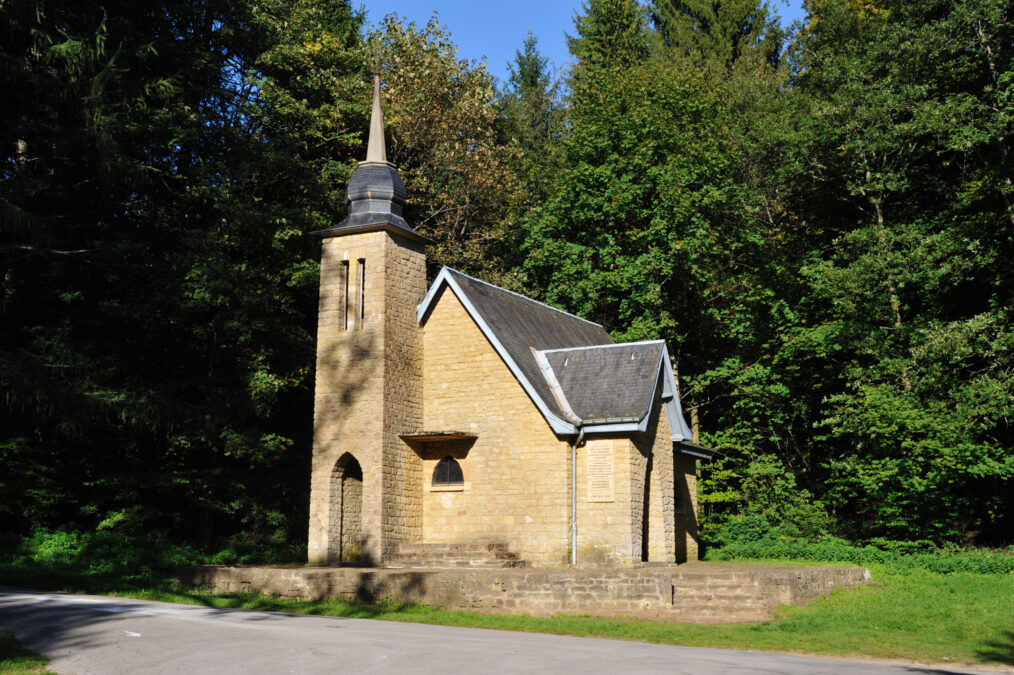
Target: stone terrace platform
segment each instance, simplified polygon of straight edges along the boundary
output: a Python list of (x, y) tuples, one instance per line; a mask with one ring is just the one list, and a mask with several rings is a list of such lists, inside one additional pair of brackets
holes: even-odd
[(871, 579), (867, 569), (852, 567), (820, 567), (696, 562), (675, 566), (649, 566), (631, 569), (478, 569), (314, 567), (252, 567), (200, 566), (181, 571), (180, 582), (223, 592), (255, 591), (288, 598), (311, 599), (335, 597), (368, 605), (386, 598), (453, 609), (527, 615), (586, 614), (605, 616), (621, 615), (675, 622), (700, 623), (756, 622), (766, 620), (779, 605), (804, 606), (838, 588), (855, 589)]

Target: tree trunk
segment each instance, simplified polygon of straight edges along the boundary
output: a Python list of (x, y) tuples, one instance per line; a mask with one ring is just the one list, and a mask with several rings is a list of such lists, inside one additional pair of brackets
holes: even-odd
[[(892, 273), (888, 270), (886, 274), (886, 280), (889, 293), (889, 300), (893, 318), (893, 327), (900, 333), (903, 326), (902, 320), (900, 299)], [(876, 213), (878, 228), (878, 234), (883, 254), (885, 257), (889, 254), (884, 220), (880, 199), (870, 199)], [(911, 386), (907, 366), (902, 366), (901, 381), (905, 390), (910, 390)]]

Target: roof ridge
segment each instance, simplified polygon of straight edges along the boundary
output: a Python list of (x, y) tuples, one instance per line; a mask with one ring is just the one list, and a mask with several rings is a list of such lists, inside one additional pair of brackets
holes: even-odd
[(578, 320), (604, 329), (604, 327), (600, 324), (570, 313), (558, 308), (531, 298), (524, 295), (496, 285), (464, 273), (452, 268), (445, 266), (444, 268), (450, 272), (495, 289), (518, 297), (524, 300), (547, 308)]
[(543, 350), (537, 350), (541, 353), (546, 353), (566, 351), (573, 351), (606, 348), (626, 347), (644, 345), (665, 344), (665, 340), (659, 339), (657, 340), (648, 340), (633, 342), (592, 345), (573, 347), (558, 348)]

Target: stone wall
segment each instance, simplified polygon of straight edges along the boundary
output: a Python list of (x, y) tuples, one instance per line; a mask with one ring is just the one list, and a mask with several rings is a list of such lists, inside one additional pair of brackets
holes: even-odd
[(383, 485), (384, 490), (382, 548), (385, 560), (395, 553), (400, 542), (418, 541), (422, 536), (422, 507), (421, 462), (419, 456), (401, 439), (399, 435), (421, 431), (423, 419), (423, 395), (422, 384), (423, 352), (422, 333), (417, 320), (416, 310), (427, 291), (424, 248), (422, 244), (385, 233), (384, 295), (384, 330)]
[[(425, 258), (420, 244), (379, 231), (323, 239), (319, 305), (308, 558), (311, 562), (326, 562), (335, 548), (329, 544), (329, 533), (334, 532), (331, 476), (338, 461), (346, 452), (360, 463), (363, 474), (361, 507), (362, 551), (366, 559), (380, 563), (401, 541), (421, 537), (421, 516), (418, 501), (418, 459), (396, 435), (417, 429), (421, 421), (421, 342), (413, 311), (425, 293)], [(360, 279), (360, 260), (364, 261), (364, 279)]]
[(410, 570), (353, 568), (201, 567), (184, 570), (179, 579), (186, 584), (209, 588), (217, 592), (257, 592), (289, 598), (312, 599), (335, 597), (368, 605), (387, 599), (457, 609), (485, 610), (503, 613), (541, 615), (577, 613), (650, 617), (668, 621), (715, 623), (764, 620), (781, 604), (804, 606), (835, 589), (855, 589), (870, 579), (865, 568), (692, 563), (685, 566), (625, 569), (519, 570)]
[[(423, 373), (424, 416), (423, 428), (427, 431), (460, 431), (476, 435), (474, 442), (432, 442), (419, 445), (423, 464), (423, 542), (450, 543), (481, 539), (503, 540), (523, 558), (544, 565), (564, 564), (569, 556), (570, 532), (570, 494), (569, 445), (557, 438), (516, 379), (451, 290), (445, 287), (423, 325), (424, 362)], [(431, 486), (433, 468), (443, 456), (452, 455), (462, 467), (464, 485), (444, 488)]]
[(676, 530), (676, 562), (695, 561), (699, 556), (699, 535), (697, 515), (697, 460), (692, 457), (677, 453), (675, 457), (675, 495), (676, 506), (675, 510)]
[[(522, 558), (541, 567), (568, 564), (571, 545), (571, 468), (569, 440), (557, 436), (451, 290), (445, 287), (422, 327), (417, 324), (416, 309), (426, 290), (424, 253), (420, 244), (380, 231), (324, 238), (321, 267), (308, 558), (313, 564), (349, 559), (349, 552), (360, 552), (362, 561), (380, 565), (395, 556), (401, 543), (504, 542)], [(669, 427), (659, 400), (655, 402), (649, 431), (636, 437), (591, 437), (577, 453), (578, 559), (581, 565), (630, 566), (642, 561), (670, 562), (696, 558), (695, 487), (694, 460), (679, 456), (674, 466)], [(595, 449), (611, 457), (611, 488), (608, 496), (590, 494), (588, 456)], [(464, 483), (453, 486), (432, 486), (432, 470), (443, 456), (455, 457), (463, 471)], [(335, 466), (352, 458), (361, 466), (363, 479), (346, 500)], [(462, 431), (475, 438), (414, 442), (411, 448), (399, 436), (419, 432)], [(359, 513), (344, 513), (347, 504), (358, 505)], [(684, 506), (683, 515), (674, 513), (676, 503)]]
[(668, 419), (664, 412), (662, 402), (659, 397), (655, 402), (649, 425), (645, 433), (637, 436), (634, 440), (639, 453), (647, 458), (648, 479), (646, 485), (645, 505), (649, 515), (645, 532), (648, 540), (642, 544), (647, 554), (646, 560), (671, 563), (675, 561), (676, 522), (674, 518), (674, 501), (673, 446)]
[[(605, 437), (596, 436), (587, 439), (577, 451), (577, 504), (578, 538), (577, 559), (579, 566), (631, 566), (641, 561), (641, 540), (640, 536), (644, 472), (643, 459), (627, 437)], [(613, 481), (613, 500), (603, 501), (603, 496), (593, 494), (589, 482), (589, 473), (592, 469), (590, 458), (597, 453), (601, 458), (607, 452), (612, 459)]]

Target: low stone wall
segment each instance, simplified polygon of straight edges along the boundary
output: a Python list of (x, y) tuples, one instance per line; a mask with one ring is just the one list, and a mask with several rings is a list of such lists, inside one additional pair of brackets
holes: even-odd
[(867, 569), (848, 567), (805, 567), (692, 563), (680, 566), (627, 569), (561, 569), (557, 570), (471, 569), (452, 570), (420, 569), (201, 566), (182, 570), (179, 579), (184, 584), (203, 587), (219, 592), (256, 592), (288, 598), (311, 599), (334, 597), (369, 605), (388, 598), (405, 603), (417, 603), (449, 608), (535, 615), (578, 613), (609, 616), (630, 615), (671, 621), (715, 623), (764, 620), (780, 604), (803, 606), (836, 588), (857, 588), (870, 578)]

